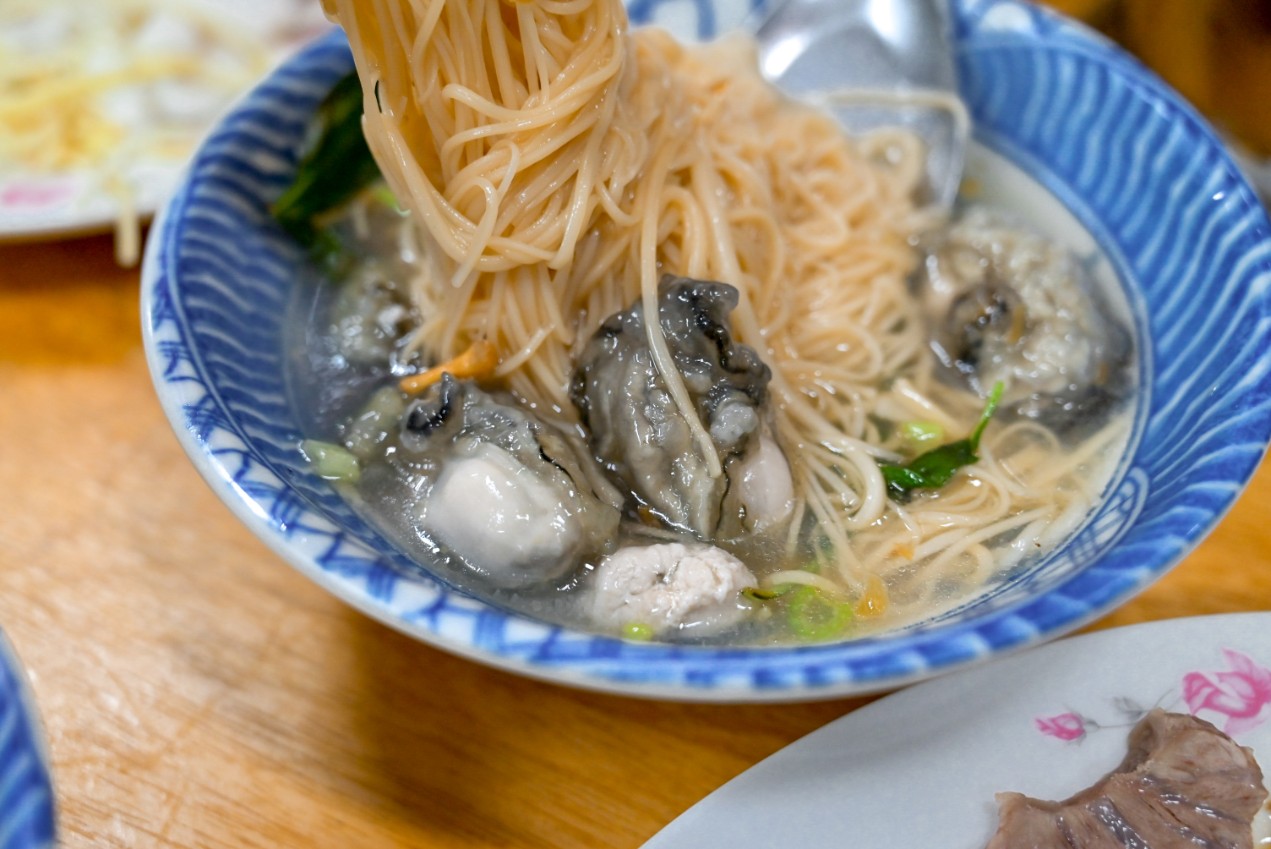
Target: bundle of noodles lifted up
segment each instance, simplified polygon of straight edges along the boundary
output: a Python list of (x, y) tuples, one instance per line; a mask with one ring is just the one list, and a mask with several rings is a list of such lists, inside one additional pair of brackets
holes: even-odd
[[(905, 370), (923, 357), (922, 329), (906, 316), (904, 277), (912, 265), (910, 199), (919, 159), (912, 151), (900, 168), (865, 157), (827, 116), (789, 102), (759, 80), (747, 45), (735, 43), (689, 52), (658, 30), (631, 30), (618, 0), (562, 2), (325, 0), (327, 10), (348, 32), (366, 98), (365, 134), (389, 185), (425, 231), (434, 267), (417, 281), (413, 295), (424, 322), (416, 340), (434, 359), (447, 360), (481, 338), (494, 343), (508, 387), (547, 415), (574, 416), (567, 394), (577, 352), (605, 319), (639, 301), (653, 314), (662, 272), (727, 282), (741, 293), (731, 324), (738, 340), (755, 348), (771, 368), (778, 437), (792, 459), (799, 497), (832, 528), (863, 527), (881, 516), (886, 496), (874, 460), (856, 444), (867, 435), (862, 395), (873, 395), (881, 377)], [(648, 322), (649, 345), (677, 406), (694, 432), (694, 444), (713, 474), (721, 474), (720, 458), (679, 379), (657, 322)]]
[[(991, 547), (1004, 537), (1020, 556), (1074, 526), (1098, 491), (1075, 472), (1110, 443), (1106, 437), (1056, 463), (1057, 436), (1033, 420), (995, 427), (980, 444), (985, 393), (941, 379), (929, 343), (929, 322), (909, 285), (922, 213), (912, 202), (924, 161), (918, 141), (899, 132), (851, 140), (830, 116), (782, 97), (757, 75), (753, 43), (740, 37), (684, 48), (658, 29), (630, 30), (620, 0), (324, 0), (326, 10), (348, 33), (362, 85), (366, 139), (393, 193), (422, 233), (425, 263), (409, 293), (421, 322), (409, 342), (428, 362), (445, 363), (476, 346), (492, 346), (496, 366), (482, 377), (550, 426), (575, 435), (587, 424), (630, 423), (620, 403), (607, 406), (579, 389), (576, 374), (625, 374), (647, 392), (664, 394), (685, 429), (677, 449), (714, 495), (741, 487), (728, 470), (741, 455), (788, 468), (793, 496), (776, 555), (769, 545), (756, 569), (765, 585), (809, 584), (870, 614), (907, 608), (911, 619), (956, 598), (956, 587), (978, 587), (1002, 566)], [(957, 449), (977, 463), (973, 481), (944, 487), (937, 499), (898, 497), (896, 478), (925, 479), (898, 464), (917, 453), (902, 425), (917, 419), (924, 425), (916, 440), (974, 434)], [(710, 540), (718, 514), (670, 499), (642, 498), (638, 482), (625, 481), (670, 531)], [(654, 372), (595, 365), (598, 338), (649, 360)], [(749, 403), (759, 410), (744, 452), (733, 451), (723, 433)], [(726, 288), (679, 290), (688, 313), (668, 318), (664, 278)], [(714, 346), (684, 341), (668, 329), (683, 319), (716, 340)], [(702, 388), (703, 374), (734, 370), (751, 376)], [(708, 350), (713, 362), (695, 372), (695, 351)], [(600, 456), (612, 477), (622, 461)]]

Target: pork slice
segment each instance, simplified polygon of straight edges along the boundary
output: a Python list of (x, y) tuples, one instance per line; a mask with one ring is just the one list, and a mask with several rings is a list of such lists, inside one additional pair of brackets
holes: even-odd
[(1267, 796), (1260, 769), (1250, 753), (1209, 723), (1192, 716), (1154, 710), (1131, 731), (1127, 755), (1118, 768), (1091, 787), (1062, 802), (1042, 801), (1014, 793), (999, 794), (999, 827), (987, 849), (1104, 849), (1174, 849), (1253, 849), (1252, 821)]
[(1097, 798), (1085, 802), (1051, 802), (1034, 799), (1017, 793), (998, 794), (1000, 825), (987, 849), (1047, 849), (1054, 846), (1063, 849), (1142, 849), (1149, 846), (1107, 799)]
[(1071, 845), (1066, 839), (1059, 819), (1056, 815), (1059, 807), (1056, 803), (1037, 800), (1015, 792), (1005, 792), (996, 795), (999, 808), (999, 829), (986, 849), (1010, 849), (1014, 846), (1023, 847), (1067, 847)]
[(1138, 831), (1126, 821), (1124, 817), (1112, 802), (1106, 798), (1094, 798), (1082, 803), (1068, 806), (1057, 813), (1061, 832), (1066, 840), (1065, 846), (1099, 849), (1146, 849), (1150, 845)]

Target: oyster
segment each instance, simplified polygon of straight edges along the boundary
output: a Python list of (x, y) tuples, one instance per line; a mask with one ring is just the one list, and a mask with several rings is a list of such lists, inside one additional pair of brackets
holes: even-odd
[(948, 372), (984, 397), (999, 380), (1004, 386), (1002, 409), (1039, 420), (1060, 431), (1074, 430), (1125, 396), (1129, 390), (1132, 343), (1128, 331), (1118, 322), (1080, 262), (1050, 240), (1011, 225), (983, 209), (971, 209), (930, 246), (919, 281), (919, 296), (933, 328), (933, 348)]
[(410, 465), (427, 487), (417, 502), (417, 527), (465, 566), (497, 587), (519, 588), (561, 579), (587, 557), (603, 552), (618, 530), (620, 498), (598, 472), (588, 473), (589, 458), (565, 434), (532, 416), (526, 409), (448, 375), (406, 409), (400, 434), (401, 462)]
[[(642, 302), (608, 318), (581, 352), (570, 393), (590, 436), (591, 449), (610, 476), (667, 525), (712, 540), (721, 526), (731, 470), (758, 448), (761, 436), (767, 433), (764, 409), (771, 372), (752, 348), (733, 342), (727, 318), (740, 301), (737, 290), (727, 284), (666, 275), (659, 284), (658, 317), (673, 363), (683, 378), (695, 409), (722, 461), (724, 473), (714, 475), (672, 397), (651, 353)], [(751, 472), (784, 473), (788, 490), (789, 466), (768, 456), (763, 464), (745, 467)], [(770, 450), (780, 451), (772, 440)], [(783, 481), (772, 484), (781, 490)]]

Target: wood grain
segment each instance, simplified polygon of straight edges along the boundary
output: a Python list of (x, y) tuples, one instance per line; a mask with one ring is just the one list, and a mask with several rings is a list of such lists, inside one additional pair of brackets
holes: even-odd
[(202, 482), (182, 453), (154, 397), (140, 342), (137, 274), (115, 268), (107, 238), (0, 248), (0, 563), (0, 619), (31, 677), (50, 743), (66, 847), (440, 846), (634, 846), (722, 782), (778, 748), (850, 709), (850, 700), (782, 708), (697, 706), (635, 701), (532, 682), (463, 661), (409, 640), (355, 612), (288, 568), (240, 525)]
[[(623, 699), (532, 682), (466, 662), (412, 641), (356, 613), (288, 568), (240, 525), (201, 481), (178, 446), (153, 395), (140, 341), (137, 274), (114, 267), (107, 238), (0, 248), (0, 570), (0, 620), (28, 669), (50, 740), (65, 847), (636, 846), (705, 794), (775, 750), (863, 703), (856, 699), (790, 706), (699, 706)], [(1271, 474), (1264, 468), (1233, 511), (1191, 557), (1151, 589), (1094, 626), (1105, 627), (1180, 616), (1271, 608)]]
[[(50, 742), (65, 847), (635, 847), (721, 783), (797, 738), (864, 703), (858, 699), (783, 706), (700, 706), (618, 698), (528, 681), (464, 661), (412, 641), (358, 614), (287, 567), (239, 524), (203, 483), (180, 450), (154, 397), (140, 342), (137, 272), (114, 267), (108, 238), (0, 247), (0, 621), (28, 670)], [(1185, 562), (1143, 594), (1092, 627), (1100, 628), (1189, 615), (1271, 609), (1271, 471), (1263, 468), (1234, 510)]]
[(1254, 155), (1271, 158), (1271, 99), (1265, 96), (1271, 73), (1271, 2), (1244, 0), (1048, 0), (1050, 5), (1095, 27), (1121, 43), (1225, 131), (1241, 141)]

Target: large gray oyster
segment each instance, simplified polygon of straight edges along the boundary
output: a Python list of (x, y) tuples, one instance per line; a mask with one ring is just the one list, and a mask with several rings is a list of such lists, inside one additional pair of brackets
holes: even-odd
[(1052, 241), (1010, 224), (994, 214), (974, 207), (929, 246), (918, 292), (933, 327), (933, 348), (944, 365), (984, 397), (997, 381), (1004, 384), (1003, 408), (1044, 422), (1062, 432), (1081, 425), (1128, 393), (1132, 347), (1129, 334), (1115, 317), (1080, 262)]
[(446, 376), (406, 409), (400, 436), (401, 456), (396, 462), (410, 464), (428, 488), (418, 502), (418, 527), (467, 567), (495, 586), (515, 588), (561, 579), (586, 558), (606, 551), (619, 525), (621, 500), (598, 472), (588, 473), (589, 459), (563, 433), (537, 419), (513, 401), (503, 401), (470, 383)]
[(759, 467), (781, 478), (772, 487), (789, 490), (789, 470), (784, 461), (755, 464), (763, 438), (764, 458), (780, 450), (767, 434), (764, 406), (771, 373), (753, 349), (733, 342), (727, 317), (739, 302), (738, 290), (726, 284), (666, 275), (659, 286), (659, 319), (674, 365), (683, 377), (693, 404), (721, 459), (724, 473), (714, 475), (658, 371), (649, 344), (641, 302), (608, 318), (581, 353), (570, 393), (589, 432), (592, 450), (609, 475), (632, 493), (635, 499), (669, 526), (692, 533), (702, 539), (712, 539), (720, 529), (731, 471), (752, 476)]

